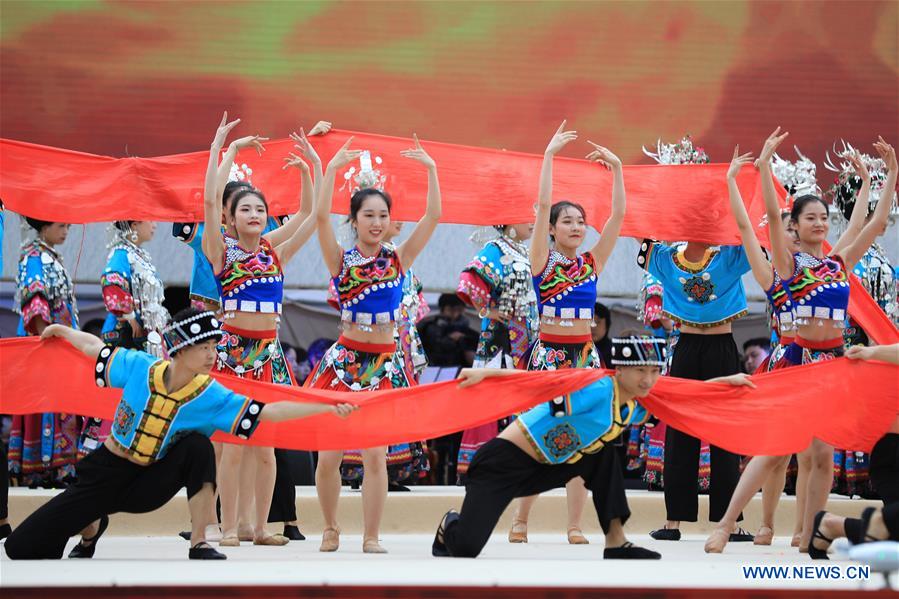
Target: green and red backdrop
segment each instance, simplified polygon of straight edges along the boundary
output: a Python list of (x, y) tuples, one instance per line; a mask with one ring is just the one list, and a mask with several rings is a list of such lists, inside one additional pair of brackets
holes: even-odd
[[(727, 162), (734, 142), (756, 151), (769, 131), (778, 124), (793, 133), (790, 140), (820, 164), (824, 151), (839, 137), (866, 149), (878, 133), (899, 142), (898, 4), (894, 2), (291, 2), (180, 1), (176, 2), (24, 2), (5, 0), (0, 7), (0, 136), (114, 156), (151, 156), (207, 148), (223, 108), (244, 119), (243, 131), (282, 137), (292, 130), (325, 118), (341, 128), (405, 136), (414, 131), (426, 139), (539, 153), (562, 117), (586, 137), (615, 149), (628, 163), (645, 162), (640, 146), (690, 133), (715, 161)], [(572, 148), (567, 155), (582, 156), (584, 148)]]

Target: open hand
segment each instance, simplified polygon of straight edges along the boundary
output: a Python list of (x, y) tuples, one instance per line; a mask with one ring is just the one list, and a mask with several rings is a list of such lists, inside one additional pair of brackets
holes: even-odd
[(897, 163), (897, 159), (895, 149), (880, 136), (879, 137), (878, 141), (873, 144), (878, 153), (883, 160), (888, 171), (895, 171), (899, 166)]
[(577, 139), (577, 131), (565, 131), (564, 129), (567, 123), (567, 119), (563, 121), (551, 139), (545, 150), (545, 155), (554, 155), (560, 151), (567, 144)]
[(780, 133), (781, 129), (779, 125), (766, 140), (760, 155), (756, 162), (756, 166), (765, 165), (770, 165), (770, 162), (779, 146), (789, 134), (788, 132)]
[(620, 169), (622, 165), (620, 159), (612, 152), (606, 148), (588, 140), (588, 143), (594, 147), (594, 150), (585, 157), (592, 162), (597, 162), (603, 165), (609, 170)]
[(227, 122), (228, 114), (226, 110), (223, 114), (222, 118), (215, 135), (212, 146), (216, 148), (222, 148), (228, 135), (232, 129), (238, 125), (241, 121), (239, 118), (231, 122)]
[(309, 173), (310, 169), (304, 160), (299, 156), (291, 152), (284, 159), (285, 163), (282, 167), (282, 170), (286, 170), (290, 167), (294, 167), (298, 169), (304, 173)]
[(294, 148), (307, 158), (311, 163), (320, 163), (320, 158), (315, 150), (308, 140), (304, 131), (301, 127), (299, 135), (295, 131), (289, 135), (291, 139), (296, 142)]
[(340, 403), (331, 407), (333, 413), (341, 418), (346, 418), (354, 411), (358, 409), (357, 405), (346, 403)]
[(846, 158), (853, 168), (857, 176), (864, 182), (870, 181), (870, 174), (858, 151), (852, 150), (845, 154), (844, 158)]
[(436, 168), (436, 164), (435, 162), (422, 147), (416, 133), (413, 133), (413, 137), (415, 148), (400, 151), (400, 154), (404, 157), (412, 159), (423, 164), (429, 168)]
[(309, 134), (310, 136), (319, 135), (323, 135), (329, 132), (332, 128), (332, 123), (328, 121), (318, 121), (314, 127), (310, 130)]
[(333, 169), (338, 169), (343, 167), (358, 159), (362, 155), (362, 150), (350, 150), (349, 147), (353, 140), (351, 136), (336, 153), (329, 163), (328, 168)]
[(254, 148), (260, 157), (265, 150), (262, 142), (270, 140), (269, 138), (256, 135), (239, 138), (231, 143), (231, 147), (238, 151), (249, 148)]
[(737, 175), (745, 164), (749, 164), (753, 162), (753, 158), (751, 153), (739, 154), (739, 145), (736, 145), (734, 151), (733, 156), (727, 174), (727, 179), (735, 179)]

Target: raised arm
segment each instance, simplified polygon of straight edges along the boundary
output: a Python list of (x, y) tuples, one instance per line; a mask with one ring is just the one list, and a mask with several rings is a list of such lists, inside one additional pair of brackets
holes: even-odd
[[(746, 255), (751, 266), (754, 277), (763, 290), (768, 290), (774, 282), (773, 267), (766, 257), (755, 234), (736, 182), (736, 177), (742, 168), (754, 160), (750, 153), (739, 155), (739, 146), (736, 146), (730, 166), (727, 172), (727, 181), (731, 211), (734, 217), (739, 230)], [(769, 221), (769, 227), (780, 225), (780, 216), (778, 220), (773, 222)]]
[(858, 192), (854, 206), (846, 229), (831, 250), (831, 254), (840, 254), (847, 245), (857, 237), (864, 227), (868, 209), (871, 185), (870, 175), (859, 153), (853, 150), (846, 157), (852, 165), (856, 174), (863, 182)]
[(361, 151), (348, 149), (353, 139), (351, 136), (333, 157), (324, 173), (321, 184), (317, 186), (317, 197), (314, 208), (319, 241), (323, 258), (331, 276), (339, 275), (342, 259), (342, 250), (336, 239), (335, 234), (330, 222), (334, 181), (339, 169), (360, 157)]
[(415, 148), (401, 151), (401, 155), (421, 163), (426, 166), (428, 173), (428, 191), (425, 215), (418, 222), (409, 237), (397, 247), (397, 254), (401, 264), (404, 269), (411, 267), (418, 255), (422, 250), (432, 235), (441, 218), (442, 208), (442, 202), (435, 162), (422, 147), (417, 135), (413, 134)]
[[(298, 211), (283, 225), (265, 235), (275, 248), (291, 238), (306, 218), (312, 215), (315, 197), (315, 190), (310, 168), (301, 156), (296, 153), (292, 152), (284, 159), (285, 163), (282, 170), (294, 167), (300, 171), (301, 181), (301, 198)], [(322, 179), (322, 166), (321, 161), (317, 153), (309, 142), (302, 127), (299, 134), (294, 132), (290, 136), (296, 143), (294, 147), (312, 166), (316, 174), (316, 180), (320, 183)]]
[(775, 226), (780, 220), (780, 207), (777, 201), (777, 196), (773, 176), (771, 170), (771, 160), (777, 148), (789, 134), (780, 132), (779, 126), (768, 138), (756, 163), (760, 171), (762, 190), (765, 203), (768, 225), (768, 231), (772, 252), (772, 262), (776, 270), (785, 281), (793, 275), (793, 262), (790, 242), (782, 226)]
[(540, 174), (538, 197), (534, 230), (531, 240), (529, 254), (532, 274), (539, 274), (545, 265), (549, 254), (549, 236), (550, 216), (552, 204), (553, 171), (552, 164), (554, 156), (566, 145), (577, 138), (577, 131), (564, 131), (567, 120), (563, 121), (546, 148)]
[(260, 421), (278, 422), (303, 418), (324, 413), (332, 413), (342, 418), (347, 417), (359, 407), (348, 403), (340, 403), (335, 405), (320, 403), (306, 403), (287, 401), (266, 404), (259, 417)]
[[(291, 236), (284, 241), (279, 245), (274, 248), (283, 263), (289, 262), (292, 257), (297, 253), (313, 234), (317, 226), (317, 220), (314, 214), (308, 214), (300, 222), (300, 216), (298, 215), (293, 218), (299, 223), (294, 226)], [(309, 183), (311, 185), (311, 179)]]
[(611, 213), (600, 234), (600, 238), (591, 251), (597, 263), (597, 272), (601, 272), (611, 254), (618, 239), (624, 218), (626, 206), (626, 197), (621, 160), (617, 156), (606, 148), (587, 140), (595, 149), (586, 158), (594, 162), (598, 162), (613, 172), (612, 204)]
[(51, 324), (45, 328), (41, 334), (41, 340), (57, 337), (64, 339), (77, 349), (92, 359), (96, 359), (102, 349), (105, 345), (102, 340), (91, 334), (58, 324)]
[(218, 186), (217, 178), (219, 165), (218, 158), (229, 132), (240, 122), (240, 118), (231, 122), (227, 122), (227, 111), (223, 116), (211, 145), (204, 186), (204, 221), (205, 225), (202, 240), (202, 248), (205, 255), (212, 265), (216, 272), (222, 267), (225, 248), (224, 241), (221, 231), (222, 215), (222, 200)]
[(839, 253), (849, 270), (858, 262), (874, 242), (885, 230), (893, 203), (899, 171), (895, 149), (880, 136), (878, 141), (874, 145), (888, 169), (888, 173), (882, 189), (881, 195), (871, 219), (865, 226), (856, 238), (848, 244), (846, 248)]

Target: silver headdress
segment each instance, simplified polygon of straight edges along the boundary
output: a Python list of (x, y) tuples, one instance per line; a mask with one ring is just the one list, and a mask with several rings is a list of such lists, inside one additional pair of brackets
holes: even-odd
[(793, 198), (808, 194), (821, 195), (821, 191), (817, 184), (815, 163), (801, 153), (798, 147), (793, 146), (798, 158), (794, 163), (775, 154), (772, 161), (772, 171), (774, 175)]
[(251, 178), (253, 171), (246, 163), (239, 165), (232, 163), (229, 173), (228, 181), (243, 182), (252, 184)]
[[(362, 189), (371, 188), (384, 191), (387, 178), (381, 171), (374, 167), (370, 151), (364, 150), (359, 158), (360, 164), (358, 171), (355, 166), (350, 166), (343, 176), (345, 180), (339, 191), (341, 191), (348, 187), (351, 181), (356, 184), (349, 190), (351, 195)], [(374, 156), (374, 164), (379, 166), (383, 163), (380, 156)]]
[(644, 146), (642, 149), (645, 154), (660, 164), (668, 165), (689, 164), (706, 164), (710, 162), (709, 157), (701, 146), (694, 146), (691, 136), (685, 135), (680, 141), (671, 144), (663, 143), (659, 138), (655, 152), (649, 150)]
[[(827, 190), (826, 195), (838, 210), (838, 214), (848, 221), (851, 215), (859, 191), (862, 185), (862, 181), (856, 174), (850, 162), (843, 160), (835, 162), (827, 151), (824, 167), (837, 174), (831, 187)], [(871, 177), (871, 188), (868, 205), (868, 214), (874, 209), (883, 193), (883, 189), (887, 174), (887, 169), (883, 160), (864, 153), (858, 152)], [(836, 158), (843, 158), (849, 153), (857, 150), (841, 139), (842, 147), (841, 151), (834, 145), (833, 150)], [(895, 191), (890, 190), (892, 196), (891, 201), (895, 202)]]

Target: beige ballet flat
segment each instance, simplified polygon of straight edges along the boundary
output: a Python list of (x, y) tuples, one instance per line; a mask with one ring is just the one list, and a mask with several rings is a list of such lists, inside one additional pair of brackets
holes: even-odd
[(794, 534), (791, 541), (791, 547), (798, 547), (800, 546), (801, 538), (801, 534)]
[(705, 544), (704, 549), (706, 553), (722, 553), (728, 542), (730, 537), (730, 533), (728, 530), (721, 528), (715, 528), (709, 536)]
[(240, 547), (240, 540), (238, 536), (234, 535), (228, 536), (223, 536), (219, 542), (219, 547)]
[(363, 553), (374, 554), (385, 554), (389, 552), (379, 544), (378, 539), (367, 539), (363, 541), (363, 545), (362, 547)]
[(762, 525), (754, 536), (753, 544), (761, 546), (769, 546), (773, 543), (774, 533), (773, 528), (765, 525)]
[(511, 543), (528, 543), (527, 528), (527, 522), (516, 519), (513, 519), (512, 526), (508, 535), (508, 541)]
[(589, 544), (589, 540), (585, 537), (579, 527), (570, 527), (567, 532), (568, 542), (573, 545), (580, 545)]
[(283, 535), (279, 534), (270, 534), (260, 539), (253, 538), (253, 544), (261, 546), (283, 546), (289, 543), (289, 539)]
[(323, 530), (322, 541), (319, 550), (321, 552), (334, 552), (338, 550), (339, 546), (339, 541), (340, 529), (329, 527)]

